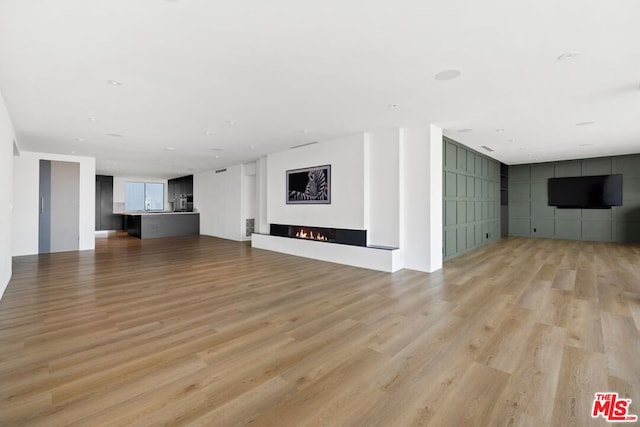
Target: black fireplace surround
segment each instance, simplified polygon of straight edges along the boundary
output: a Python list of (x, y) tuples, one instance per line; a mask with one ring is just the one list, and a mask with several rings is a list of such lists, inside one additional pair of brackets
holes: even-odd
[(331, 228), (304, 226), (274, 224), (270, 224), (270, 235), (274, 236), (296, 238), (308, 240), (325, 241), (325, 242), (342, 244), (365, 247), (367, 239), (367, 230), (358, 230)]

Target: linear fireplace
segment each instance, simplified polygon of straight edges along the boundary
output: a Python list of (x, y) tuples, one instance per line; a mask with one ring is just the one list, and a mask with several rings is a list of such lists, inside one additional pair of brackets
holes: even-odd
[(367, 242), (367, 230), (340, 229), (336, 228), (316, 227), (291, 225), (271, 224), (270, 229), (270, 235), (282, 237), (286, 237), (303, 239), (320, 241), (358, 246), (366, 246)]

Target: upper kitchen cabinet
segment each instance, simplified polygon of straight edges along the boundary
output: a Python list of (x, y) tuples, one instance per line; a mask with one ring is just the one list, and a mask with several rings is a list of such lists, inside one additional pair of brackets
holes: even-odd
[(168, 193), (169, 201), (174, 201), (183, 194), (193, 195), (193, 175), (185, 176), (168, 180)]

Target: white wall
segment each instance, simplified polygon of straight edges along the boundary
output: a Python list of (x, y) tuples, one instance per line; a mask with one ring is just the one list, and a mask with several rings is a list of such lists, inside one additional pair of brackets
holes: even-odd
[(125, 195), (125, 188), (126, 182), (135, 182), (158, 183), (164, 184), (164, 198), (165, 210), (168, 210), (169, 205), (168, 194), (168, 181), (167, 179), (148, 177), (133, 177), (113, 176), (113, 196), (114, 212), (120, 212), (124, 211)]
[(400, 247), (400, 227), (401, 223), (400, 210), (400, 154), (403, 142), (401, 138), (401, 129), (393, 128), (369, 133), (369, 210), (368, 245)]
[[(266, 160), (258, 160), (257, 175), (259, 232), (268, 234), (268, 223), (358, 229), (366, 229), (368, 233), (368, 245), (400, 247), (399, 259), (405, 268), (431, 272), (442, 268), (442, 130), (435, 126), (420, 128), (400, 128), (379, 130), (302, 147), (268, 155)], [(332, 203), (328, 205), (285, 205), (286, 170), (324, 164), (332, 164)], [(259, 215), (263, 200), (267, 208), (266, 221)]]
[(256, 220), (256, 211), (257, 191), (256, 187), (257, 183), (256, 179), (257, 167), (256, 162), (253, 162), (242, 165), (243, 171), (242, 196), (242, 210), (243, 214), (242, 223), (242, 240), (251, 240), (251, 236), (246, 236), (246, 219), (252, 219)]
[(404, 142), (404, 201), (403, 246), (405, 268), (431, 272), (442, 268), (442, 130), (434, 125), (429, 128), (409, 128), (403, 130)]
[[(301, 147), (267, 155), (267, 222), (271, 224), (310, 225), (324, 227), (354, 229), (366, 229), (368, 212), (365, 212), (366, 190), (368, 180), (366, 173), (367, 144), (365, 134), (357, 134), (320, 143)], [(307, 205), (286, 205), (286, 170), (324, 165), (331, 164), (331, 204)]]
[(15, 136), (13, 126), (1, 93), (0, 96), (0, 208), (0, 298), (1, 298), (12, 275), (12, 260), (11, 256), (12, 224), (13, 174), (13, 153)]
[[(442, 268), (442, 130), (434, 125), (425, 128), (389, 129), (359, 134), (268, 155), (254, 163), (229, 167), (226, 172), (209, 171), (194, 175), (194, 199), (201, 216), (201, 234), (236, 240), (244, 240), (245, 218), (256, 218), (256, 232), (269, 234), (269, 223), (368, 230), (368, 245), (398, 247), (400, 261), (405, 268), (431, 272)], [(332, 199), (329, 205), (286, 205), (286, 170), (315, 166), (331, 164)]]
[(245, 226), (243, 218), (242, 198), (243, 182), (243, 165), (237, 165), (226, 168), (225, 172), (208, 171), (194, 174), (194, 207), (200, 214), (200, 234), (234, 240), (243, 240)]
[(261, 157), (256, 163), (256, 233), (269, 234), (270, 232), (270, 228), (267, 219), (267, 157)]
[(57, 161), (76, 162), (80, 164), (79, 246), (79, 250), (93, 250), (95, 246), (95, 158), (22, 151), (19, 156), (13, 156), (13, 192), (15, 196), (13, 200), (12, 241), (12, 252), (13, 256), (38, 254), (39, 170), (40, 159)]

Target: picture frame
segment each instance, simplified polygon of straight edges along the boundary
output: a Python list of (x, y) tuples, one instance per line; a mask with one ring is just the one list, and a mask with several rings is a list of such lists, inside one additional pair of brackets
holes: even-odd
[(331, 204), (331, 165), (316, 166), (289, 170), (286, 171), (286, 203), (295, 205), (300, 204)]

